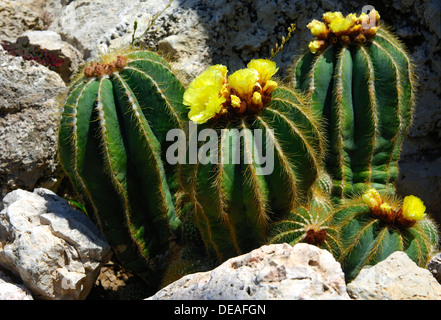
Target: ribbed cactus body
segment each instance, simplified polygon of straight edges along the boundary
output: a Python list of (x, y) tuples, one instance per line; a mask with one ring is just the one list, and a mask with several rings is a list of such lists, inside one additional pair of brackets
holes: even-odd
[(307, 243), (315, 245), (332, 253), (334, 257), (340, 256), (340, 245), (339, 230), (333, 224), (333, 206), (328, 196), (315, 189), (314, 194), (310, 197), (310, 201), (306, 204), (301, 205), (294, 210), (284, 215), (278, 220), (271, 224), (268, 240), (269, 243), (286, 243), (293, 245), (300, 243)]
[(411, 121), (414, 102), (415, 86), (412, 65), (409, 57), (399, 40), (381, 25), (375, 36), (364, 44), (344, 45), (338, 44), (328, 46), (316, 53), (309, 52), (300, 57), (294, 64), (294, 86), (309, 95), (312, 109), (323, 117), (329, 148), (326, 160), (326, 168), (333, 180), (333, 196), (338, 200), (352, 193), (371, 187), (393, 191), (395, 181), (398, 175), (398, 163), (403, 137)]
[(110, 245), (114, 248), (118, 258), (125, 266), (153, 283), (160, 280), (155, 278), (154, 271), (166, 252), (171, 234), (179, 228), (180, 222), (176, 214), (163, 163), (161, 146), (164, 141), (167, 130), (181, 126), (185, 108), (182, 104), (183, 87), (171, 71), (169, 65), (155, 53), (143, 51), (127, 53), (124, 57), (118, 56), (124, 63), (94, 64), (84, 70), (85, 76), (81, 77), (72, 85), (63, 110), (59, 134), (59, 150), (60, 160), (75, 188), (83, 197), (90, 211), (95, 213), (94, 217)]
[(388, 223), (373, 214), (367, 205), (365, 205), (361, 199), (354, 199), (334, 212), (333, 224), (341, 230), (340, 238), (342, 251), (339, 260), (342, 265), (343, 270), (348, 280), (355, 278), (363, 267), (367, 265), (373, 265), (385, 259), (392, 253), (396, 251), (404, 251), (419, 267), (425, 267), (427, 263), (436, 252), (438, 240), (438, 233), (436, 225), (427, 217), (417, 222), (412, 227), (405, 227), (392, 223)]
[[(322, 139), (318, 123), (297, 93), (285, 88), (279, 87), (273, 92), (271, 100), (258, 114), (240, 117), (227, 121), (207, 123), (199, 127), (199, 135), (206, 128), (216, 129), (219, 138), (217, 151), (219, 158), (218, 163), (198, 163), (194, 171), (194, 216), (209, 254), (221, 261), (246, 252), (258, 247), (266, 242), (268, 223), (280, 213), (290, 211), (303, 199), (316, 178), (321, 164), (321, 154), (323, 150)], [(270, 173), (262, 174), (263, 164), (259, 164), (259, 156), (255, 154), (256, 149), (266, 156), (272, 151), (274, 168)], [(272, 150), (266, 149), (269, 144), (273, 146)], [(241, 159), (236, 164), (233, 159)]]

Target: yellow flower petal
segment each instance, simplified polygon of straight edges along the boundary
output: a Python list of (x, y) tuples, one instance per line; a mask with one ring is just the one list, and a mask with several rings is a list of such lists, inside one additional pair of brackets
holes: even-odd
[(328, 24), (329, 24), (334, 20), (338, 18), (343, 18), (343, 16), (341, 12), (325, 12), (327, 13), (323, 14), (323, 20)]
[(390, 216), (392, 212), (392, 208), (389, 204), (385, 203), (383, 203), (380, 205), (380, 209), (382, 213), (382, 214)]
[(325, 23), (319, 21), (314, 19), (314, 20), (310, 22), (307, 26), (310, 30), (312, 35), (315, 36), (320, 39), (325, 39), (327, 36), (329, 32), (325, 24)]
[(320, 51), (325, 45), (325, 41), (321, 40), (313, 40), (315, 41), (311, 41), (308, 46), (310, 50), (312, 53), (316, 53)]
[(224, 88), (225, 81), (227, 70), (226, 66), (218, 65), (210, 67), (191, 82), (184, 94), (183, 99), (183, 104), (190, 107), (189, 119), (197, 123), (204, 123), (216, 115), (221, 109), (223, 104), (226, 100), (222, 93)]
[(259, 79), (262, 84), (266, 83), (278, 70), (278, 69), (275, 62), (267, 59), (253, 59), (248, 63), (247, 68), (256, 70), (257, 71), (259, 75)]
[(255, 105), (259, 105), (262, 101), (262, 98), (260, 93), (256, 91), (256, 92), (253, 93), (252, 100)]
[(226, 79), (226, 76), (228, 71), (226, 66), (219, 64), (217, 65), (211, 66), (206, 70), (215, 70), (221, 72), (223, 78)]
[(268, 81), (267, 81), (262, 91), (263, 91), (264, 94), (271, 94), (276, 89), (278, 85), (277, 82), (273, 81), (274, 80), (270, 80)]
[(334, 19), (329, 25), (330, 30), (334, 33), (338, 34), (349, 30), (354, 24), (354, 22), (345, 18), (336, 18), (338, 19)]
[(371, 210), (374, 209), (379, 208), (383, 202), (379, 193), (376, 189), (372, 188), (368, 190), (363, 194), (362, 199), (368, 206)]
[(232, 106), (236, 108), (239, 108), (241, 105), (241, 101), (239, 97), (235, 95), (231, 94), (233, 95), (230, 95), (231, 103)]
[(406, 196), (403, 201), (403, 204), (402, 213), (405, 218), (412, 220), (421, 220), (426, 215), (425, 212), (426, 208), (424, 205), (422, 200), (415, 196), (411, 195), (410, 196)]
[(357, 15), (355, 13), (351, 13), (347, 15), (346, 18), (347, 20), (352, 22), (354, 25), (358, 20)]
[(369, 23), (369, 15), (363, 12), (364, 13), (361, 13), (357, 19), (359, 23), (364, 24)]
[(246, 98), (252, 96), (254, 86), (258, 83), (259, 77), (259, 73), (255, 69), (247, 68), (238, 70), (232, 74), (228, 77), (228, 81), (231, 88), (235, 90), (241, 98)]

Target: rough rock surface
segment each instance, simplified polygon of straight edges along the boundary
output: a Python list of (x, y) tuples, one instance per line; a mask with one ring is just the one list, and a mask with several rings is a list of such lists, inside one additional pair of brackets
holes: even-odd
[(52, 21), (62, 9), (65, 6), (75, 0), (10, 0), (25, 6), (37, 13), (41, 15), (39, 16), (44, 19), (49, 19), (45, 23), (47, 24)]
[(293, 247), (287, 244), (276, 244), (262, 247), (244, 255), (230, 259), (218, 267), (208, 272), (197, 273), (186, 276), (164, 288), (148, 300), (176, 299), (189, 300), (222, 300), (227, 299), (238, 300), (291, 299), (295, 300), (334, 299), (349, 299), (346, 290), (344, 275), (339, 264), (329, 252), (308, 244), (298, 244)]
[(58, 32), (64, 40), (70, 43), (79, 49), (83, 54), (86, 59), (90, 57), (96, 58), (99, 51), (107, 49), (112, 40), (125, 36), (131, 39), (131, 33), (127, 34), (128, 30), (133, 30), (133, 24), (136, 19), (139, 23), (139, 29), (141, 33), (146, 25), (148, 18), (155, 14), (167, 5), (168, 1), (164, 0), (155, 1), (153, 5), (151, 1), (125, 0), (119, 0), (113, 1), (110, 7), (107, 0), (97, 0), (93, 1), (85, 0), (77, 0), (69, 3), (54, 20), (49, 29)]
[(0, 40), (14, 41), (16, 37), (25, 31), (30, 30), (42, 30), (44, 26), (43, 22), (40, 17), (40, 14), (16, 1), (4, 0), (0, 0)]
[(11, 279), (0, 270), (0, 300), (33, 300), (33, 298), (29, 291), (23, 286), (18, 284), (13, 283)]
[(358, 300), (441, 300), (441, 286), (427, 269), (420, 268), (409, 258), (405, 252), (397, 251), (392, 254), (386, 259), (373, 266), (362, 269), (357, 278), (347, 285), (348, 292), (351, 298)]
[(19, 189), (8, 194), (3, 200), (4, 209), (0, 213), (0, 265), (20, 277), (25, 285), (36, 299), (83, 299), (87, 296), (97, 277), (102, 265), (109, 260), (111, 253), (110, 248), (92, 222), (82, 213), (72, 208), (66, 201), (47, 189), (35, 189), (33, 193)]
[(57, 98), (66, 88), (64, 82), (58, 74), (37, 63), (9, 55), (0, 46), (0, 182), (0, 198), (4, 197), (8, 192), (18, 188), (30, 190), (37, 186), (50, 188), (56, 184), (57, 178), (57, 130), (60, 113)]
[(439, 253), (430, 260), (427, 266), (427, 268), (437, 280), (440, 284), (441, 282), (441, 253)]

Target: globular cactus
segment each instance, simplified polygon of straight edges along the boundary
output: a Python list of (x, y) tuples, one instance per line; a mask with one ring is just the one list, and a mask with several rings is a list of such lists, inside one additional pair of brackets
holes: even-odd
[(157, 284), (160, 280), (156, 273), (160, 268), (168, 249), (170, 238), (180, 227), (181, 223), (176, 214), (172, 196), (167, 180), (163, 158), (163, 147), (168, 129), (181, 127), (186, 116), (186, 107), (182, 105), (182, 97), (185, 89), (172, 72), (167, 62), (156, 53), (128, 49), (102, 57), (100, 62), (88, 64), (74, 82), (71, 87), (63, 109), (59, 135), (59, 154), (61, 163), (75, 188), (83, 197), (89, 212), (94, 212), (93, 216), (110, 245), (114, 248), (117, 258), (125, 267), (139, 275), (152, 285)]
[(394, 191), (394, 183), (398, 175), (398, 164), (403, 138), (411, 122), (415, 96), (415, 76), (410, 56), (397, 38), (383, 25), (379, 23), (379, 13), (373, 10), (368, 14), (355, 15), (351, 13), (345, 17), (339, 12), (328, 12), (323, 15), (324, 22), (313, 20), (308, 26), (317, 39), (310, 43), (308, 52), (300, 56), (293, 64), (293, 82), (295, 87), (308, 95), (312, 109), (322, 117), (329, 147), (326, 159), (326, 168), (333, 181), (332, 195), (336, 201), (373, 186), (379, 190)]
[[(214, 157), (215, 161), (199, 160), (187, 175), (194, 205), (194, 220), (200, 231), (201, 235), (210, 257), (214, 257), (221, 261), (249, 251), (266, 243), (268, 228), (271, 221), (281, 214), (292, 210), (303, 200), (314, 182), (321, 167), (321, 161), (324, 148), (319, 123), (297, 92), (280, 86), (271, 78), (278, 71), (273, 61), (262, 59), (251, 60), (246, 69), (237, 70), (227, 78), (227, 67), (220, 65), (212, 66), (192, 82), (184, 95), (184, 104), (190, 106), (189, 118), (198, 124), (197, 133), (202, 142), (211, 132), (216, 146), (209, 158)], [(266, 162), (262, 162), (266, 154)]]
[(408, 196), (402, 201), (395, 196), (391, 196), (386, 193), (381, 195), (376, 189), (370, 189), (362, 195), (347, 201), (333, 212), (332, 225), (340, 230), (341, 253), (338, 258), (348, 281), (356, 277), (362, 268), (367, 265), (373, 265), (385, 259), (392, 253), (396, 251), (404, 251), (419, 267), (424, 267), (437, 251), (438, 243), (438, 230), (436, 225), (425, 213), (425, 207), (420, 199), (413, 196)]
[(341, 252), (340, 241), (340, 236), (339, 229), (333, 223), (333, 204), (328, 195), (314, 186), (311, 191), (310, 200), (305, 204), (301, 205), (291, 212), (284, 215), (278, 220), (271, 224), (268, 240), (268, 243), (287, 243), (293, 246), (298, 243), (306, 243), (311, 244), (326, 250), (332, 253), (334, 257), (339, 257)]

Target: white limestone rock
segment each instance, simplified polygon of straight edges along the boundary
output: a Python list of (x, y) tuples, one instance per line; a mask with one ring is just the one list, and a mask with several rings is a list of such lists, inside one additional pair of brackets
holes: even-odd
[(347, 285), (349, 294), (353, 299), (360, 300), (441, 300), (441, 286), (432, 275), (429, 270), (418, 267), (408, 256), (405, 252), (400, 251), (396, 251), (386, 259), (373, 266), (363, 268), (355, 279)]
[(7, 276), (0, 270), (0, 300), (33, 300), (33, 298), (29, 291), (23, 286), (15, 283)]
[(20, 188), (28, 190), (32, 190), (37, 187), (53, 188), (58, 183), (57, 162), (57, 131), (60, 114), (58, 98), (66, 89), (65, 83), (57, 73), (33, 61), (25, 61), (20, 57), (8, 55), (0, 45), (0, 179), (0, 199), (4, 197), (8, 192)]
[(343, 272), (339, 264), (329, 252), (312, 245), (301, 243), (293, 247), (287, 244), (276, 244), (263, 246), (248, 253), (228, 260), (218, 267), (210, 271), (188, 275), (167, 286), (148, 299), (153, 300), (160, 300), (167, 299), (176, 300), (180, 299), (185, 300), (251, 300), (280, 299), (303, 300), (330, 299), (345, 300), (349, 299), (346, 289)]
[(86, 298), (99, 273), (101, 266), (110, 259), (111, 251), (109, 246), (93, 223), (83, 213), (73, 209), (65, 200), (48, 190), (40, 188), (35, 189), (33, 193), (19, 189), (8, 194), (3, 200), (4, 209), (0, 213), (0, 265), (20, 277), (24, 284), (33, 295), (35, 299), (57, 299), (74, 300)]

